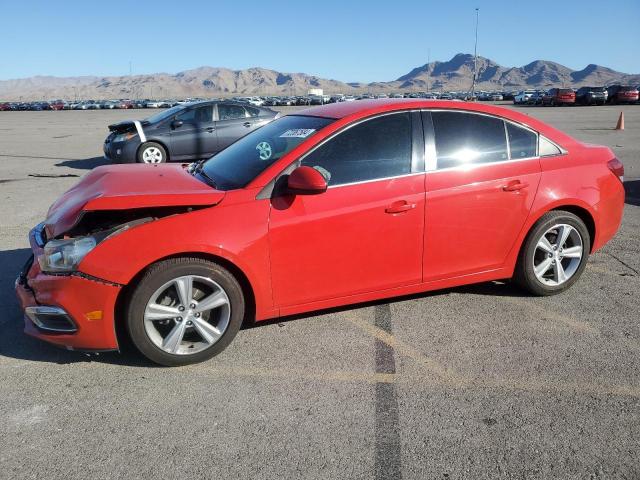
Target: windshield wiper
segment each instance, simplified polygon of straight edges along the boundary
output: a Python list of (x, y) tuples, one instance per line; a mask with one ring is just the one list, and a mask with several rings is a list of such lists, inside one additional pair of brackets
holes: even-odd
[(205, 181), (208, 184), (214, 188), (217, 188), (214, 179), (212, 178), (203, 170), (204, 164), (208, 159), (204, 159), (193, 163), (189, 168), (191, 169), (191, 173), (193, 176), (200, 175)]
[(200, 172), (206, 159), (203, 159), (193, 162), (189, 165), (188, 170), (190, 174), (194, 175)]

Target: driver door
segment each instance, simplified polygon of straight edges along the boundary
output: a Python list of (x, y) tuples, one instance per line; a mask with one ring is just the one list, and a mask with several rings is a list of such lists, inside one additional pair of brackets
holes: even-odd
[[(196, 159), (205, 158), (210, 156), (217, 151), (217, 139), (213, 119), (213, 105), (206, 105), (197, 107), (190, 108), (176, 115), (170, 126), (171, 130), (170, 136), (171, 140), (171, 158), (175, 160)], [(179, 126), (174, 126), (174, 121), (179, 121), (183, 124)]]
[[(269, 227), (270, 253), (273, 297), (277, 306), (285, 307), (418, 283), (422, 281), (424, 210), (425, 201), (422, 133), (419, 113), (401, 112), (376, 117), (347, 128), (304, 157), (300, 163), (318, 169), (328, 180), (328, 191), (315, 195), (282, 195), (272, 198)], [(414, 125), (420, 128), (414, 136)]]

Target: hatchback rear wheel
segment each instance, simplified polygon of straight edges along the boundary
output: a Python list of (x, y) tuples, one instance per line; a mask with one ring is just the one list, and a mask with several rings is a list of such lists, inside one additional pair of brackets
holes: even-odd
[(220, 353), (234, 338), (242, 323), (245, 307), (242, 289), (232, 274), (217, 264), (196, 258), (177, 258), (154, 264), (143, 276), (131, 295), (127, 310), (127, 329), (134, 344), (140, 352), (152, 361), (167, 366), (178, 366), (204, 361)]
[(551, 295), (559, 293), (567, 289), (576, 282), (586, 266), (590, 250), (590, 237), (588, 229), (582, 220), (572, 213), (564, 211), (552, 211), (542, 216), (531, 230), (521, 250), (514, 277), (517, 283), (525, 289), (536, 295)]

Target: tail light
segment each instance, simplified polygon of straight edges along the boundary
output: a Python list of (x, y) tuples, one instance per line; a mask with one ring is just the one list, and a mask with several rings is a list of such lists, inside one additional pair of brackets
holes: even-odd
[(624, 166), (620, 160), (616, 158), (614, 158), (607, 163), (608, 167), (612, 172), (615, 175), (619, 178), (621, 182), (623, 182), (624, 172)]

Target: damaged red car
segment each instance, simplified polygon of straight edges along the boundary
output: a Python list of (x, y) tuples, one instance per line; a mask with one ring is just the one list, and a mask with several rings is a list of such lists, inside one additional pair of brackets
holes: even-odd
[(624, 199), (623, 167), (608, 147), (584, 144), (533, 118), (507, 109), (470, 103), (390, 99), (341, 103), (295, 112), (254, 131), (206, 161), (185, 165), (118, 165), (95, 168), (51, 206), (45, 221), (29, 233), (33, 254), (15, 284), (25, 315), (25, 333), (69, 349), (93, 351), (118, 350), (120, 333), (127, 334), (141, 354), (162, 365), (180, 365), (202, 361), (219, 353), (231, 342), (244, 321), (256, 321), (332, 307), (479, 282), (512, 279), (535, 296), (561, 293), (578, 280), (590, 256), (613, 237), (621, 222)]

